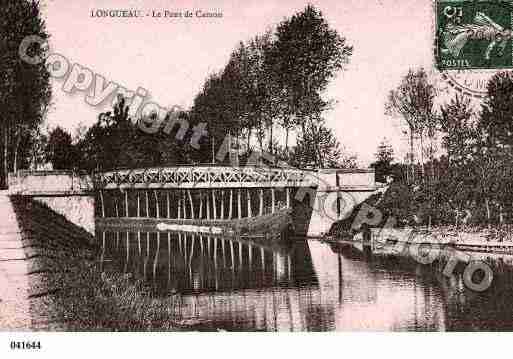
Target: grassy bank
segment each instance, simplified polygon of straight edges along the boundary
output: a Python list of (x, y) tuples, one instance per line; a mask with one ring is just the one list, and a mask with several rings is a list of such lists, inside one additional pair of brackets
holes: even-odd
[[(394, 219), (394, 228), (411, 228), (420, 233), (436, 235), (442, 239), (448, 239), (455, 242), (480, 241), (513, 242), (513, 224), (487, 223), (482, 208), (473, 208), (467, 212), (457, 211), (451, 203), (451, 201), (439, 199), (435, 201), (428, 201), (428, 197), (424, 191), (399, 183), (392, 183), (387, 191), (383, 194), (375, 194), (356, 207), (352, 214), (346, 219), (334, 223), (329, 233), (332, 237), (349, 239), (366, 228), (383, 228), (390, 218)], [(371, 224), (364, 224), (358, 227), (358, 222), (366, 216)]]
[(123, 331), (176, 330), (181, 328), (180, 324), (173, 321), (172, 311), (174, 306), (173, 297), (164, 300), (153, 298), (145, 289), (143, 284), (134, 280), (130, 276), (118, 273), (103, 273), (96, 260), (99, 256), (99, 248), (94, 246), (94, 239), (89, 233), (69, 222), (62, 216), (55, 213), (41, 203), (23, 197), (13, 197), (12, 199), (18, 221), (22, 230), (23, 244), (31, 270), (29, 274), (31, 309), (34, 328), (46, 330), (95, 331)]

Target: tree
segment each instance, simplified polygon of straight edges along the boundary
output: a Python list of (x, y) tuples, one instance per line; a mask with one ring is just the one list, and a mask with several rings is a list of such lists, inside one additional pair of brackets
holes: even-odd
[(441, 107), (441, 115), (439, 119), (440, 128), (442, 135), (442, 145), (447, 153), (449, 164), (455, 166), (462, 165), (464, 161), (469, 160), (473, 150), (477, 134), (473, 118), (475, 114), (471, 107), (470, 99), (457, 95), (448, 103)]
[[(291, 161), (293, 165), (302, 168), (322, 167), (331, 168), (356, 168), (356, 156), (345, 153), (332, 130), (321, 123), (315, 131), (309, 131), (299, 139), (292, 156)], [(321, 158), (318, 157), (317, 149), (320, 149)]]
[(500, 222), (502, 222), (504, 206), (511, 207), (513, 182), (511, 178), (512, 173), (513, 147), (513, 100), (511, 95), (513, 91), (513, 74), (509, 72), (499, 72), (491, 78), (487, 86), (487, 97), (482, 105), (481, 112), (476, 128), (474, 137), (476, 142), (473, 156), (474, 174), (476, 181), (474, 187), (484, 202), (486, 210), (487, 220), (490, 225), (493, 205), (499, 206)]
[[(148, 123), (156, 120), (157, 113), (153, 113), (134, 122), (129, 116), (129, 108), (126, 104), (126, 99), (120, 96), (112, 110), (100, 114), (96, 123), (77, 139), (75, 139), (77, 151), (79, 155), (78, 163), (80, 168), (91, 171), (96, 170), (105, 170), (123, 167), (137, 167), (175, 165), (193, 161), (188, 156), (193, 150), (184, 144), (190, 139), (186, 136), (181, 144), (177, 143), (175, 135), (179, 129), (175, 128), (165, 132), (162, 127), (169, 120), (170, 112), (155, 133), (149, 133), (141, 130), (142, 122)], [(187, 114), (179, 113), (179, 119)]]
[(49, 133), (48, 142), (46, 150), (47, 157), (47, 161), (51, 162), (54, 170), (72, 169), (76, 166), (76, 159), (74, 153), (74, 148), (72, 142), (72, 138), (70, 134), (58, 126)]
[(29, 168), (36, 170), (47, 163), (47, 158), (48, 136), (42, 132), (39, 126), (28, 138), (31, 140), (32, 144), (26, 147), (32, 148), (32, 155), (29, 161)]
[(321, 94), (326, 88), (329, 83), (348, 61), (352, 53), (352, 47), (347, 45), (346, 40), (330, 27), (320, 11), (312, 5), (308, 5), (304, 10), (281, 22), (276, 29), (276, 39), (273, 44), (266, 59), (268, 63), (267, 67), (274, 73), (282, 91), (282, 101), (288, 106), (283, 123), (288, 137), (288, 130), (291, 125), (290, 116), (294, 116), (295, 124), (301, 128), (302, 136), (308, 136), (307, 131), (315, 131), (320, 128), (315, 121), (320, 121), (322, 112), (327, 109), (328, 102), (321, 100)]
[[(17, 1), (0, 1), (0, 33), (2, 41), (0, 68), (0, 98), (1, 148), (0, 155), (2, 163), (0, 175), (0, 185), (5, 187), (7, 173), (12, 170), (16, 171), (21, 163), (27, 165), (30, 156), (31, 149), (20, 145), (31, 141), (26, 140), (42, 122), (48, 108), (51, 96), (51, 90), (49, 82), (49, 74), (44, 63), (34, 65), (24, 62), (19, 55), (19, 47), (25, 37), (31, 35), (36, 35), (43, 39), (48, 39), (48, 35), (40, 11), (38, 1), (28, 0), (21, 0)], [(35, 44), (28, 49), (29, 56), (43, 55), (44, 50), (40, 45)]]
[(392, 147), (388, 140), (385, 137), (380, 143), (377, 148), (377, 152), (375, 155), (376, 159), (377, 160), (370, 165), (375, 169), (375, 174), (377, 182), (386, 182), (386, 177), (392, 174), (393, 170), (392, 165), (394, 158), (394, 152)]
[[(408, 126), (410, 151), (410, 181), (414, 182), (414, 140), (415, 136), (420, 136), (421, 144), (421, 156), (423, 155), (423, 141), (424, 131), (433, 129), (436, 122), (433, 105), (435, 93), (434, 87), (428, 81), (427, 73), (422, 68), (415, 71), (410, 69), (406, 76), (404, 76), (399, 86), (395, 89), (390, 91), (387, 102), (385, 106), (385, 114), (392, 116), (398, 116), (402, 118)], [(421, 169), (423, 173), (424, 167), (423, 158), (421, 157)]]
[(480, 126), (485, 132), (488, 141), (491, 145), (498, 146), (513, 146), (513, 98), (511, 95), (513, 92), (513, 72), (499, 72), (491, 78), (487, 86), (487, 96), (485, 101), (482, 106), (480, 121)]

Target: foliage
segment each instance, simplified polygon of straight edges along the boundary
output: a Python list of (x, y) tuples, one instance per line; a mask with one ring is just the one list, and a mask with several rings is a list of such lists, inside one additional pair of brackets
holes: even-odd
[[(22, 166), (28, 166), (31, 150), (30, 136), (42, 122), (50, 103), (51, 91), (49, 80), (49, 74), (43, 63), (35, 65), (24, 62), (19, 55), (19, 47), (23, 39), (29, 35), (36, 35), (44, 39), (48, 38), (45, 23), (42, 19), (38, 1), (30, 0), (21, 0), (17, 1), (0, 1), (0, 34), (2, 41), (0, 68), (0, 116), (1, 128), (0, 154), (2, 163), (1, 170), (1, 186), (5, 186), (6, 172), (16, 170)], [(28, 48), (28, 54), (32, 56), (41, 55), (46, 51), (37, 44)]]
[(57, 170), (70, 169), (74, 169), (76, 162), (75, 150), (72, 143), (72, 138), (70, 134), (58, 126), (49, 133), (47, 146), (46, 147), (46, 160), (52, 163), (53, 169)]
[(290, 160), (292, 164), (299, 167), (316, 168), (320, 167), (333, 168), (352, 168), (356, 167), (356, 156), (344, 153), (332, 130), (321, 124), (317, 128), (309, 130), (299, 138), (297, 144), (293, 150), (293, 155)]
[[(282, 21), (274, 32), (270, 31), (255, 37), (246, 43), (241, 42), (231, 55), (228, 63), (223, 70), (210, 76), (206, 81), (201, 92), (197, 95), (189, 116), (195, 124), (205, 119), (209, 125), (209, 137), (196, 155), (201, 162), (212, 158), (227, 134), (232, 135), (239, 151), (245, 148), (246, 152), (252, 151), (252, 142), (255, 138), (261, 151), (276, 153), (275, 140), (279, 129), (285, 136), (285, 147), (280, 155), (289, 158), (289, 135), (297, 126), (300, 130), (296, 136), (297, 141), (296, 148), (304, 148), (308, 138), (326, 138), (326, 134), (318, 131), (324, 131), (322, 115), (329, 107), (330, 102), (320, 96), (330, 81), (349, 59), (352, 53), (352, 48), (346, 44), (346, 40), (330, 27), (320, 11), (309, 4), (305, 9)], [(316, 141), (308, 146), (316, 152), (315, 163), (322, 165), (323, 159)], [(328, 157), (337, 152), (337, 148), (331, 148)], [(308, 165), (309, 158), (305, 158), (303, 165)]]
[(491, 145), (498, 146), (513, 146), (513, 74), (512, 72), (498, 72), (489, 82), (487, 88), (487, 98), (483, 105), (479, 123), (488, 139), (486, 139)]
[[(428, 75), (425, 70), (422, 68), (415, 71), (411, 69), (403, 78), (400, 84), (397, 88), (390, 91), (387, 102), (385, 106), (385, 114), (396, 117), (397, 115), (404, 120), (407, 125), (409, 133), (410, 157), (410, 181), (414, 182), (414, 140), (417, 135), (421, 140), (421, 156), (424, 150), (423, 145), (424, 132), (427, 131), (428, 135), (432, 137), (437, 119), (433, 108), (435, 93), (433, 85), (429, 83)], [(423, 171), (425, 163), (421, 163)]]
[(450, 163), (459, 166), (463, 165), (469, 159), (477, 134), (473, 118), (474, 114), (470, 104), (470, 99), (457, 95), (450, 102), (441, 108), (441, 115), (439, 121), (441, 131), (443, 135), (442, 140), (442, 144), (447, 153)]
[(99, 114), (97, 121), (76, 144), (77, 151), (80, 155), (78, 161), (80, 168), (88, 170), (108, 169), (124, 167), (142, 167), (166, 165), (172, 165), (189, 162), (181, 144), (175, 140), (176, 128), (169, 132), (163, 131), (162, 127), (166, 124), (169, 117), (165, 119), (156, 133), (149, 133), (141, 129), (141, 123), (145, 121), (149, 122), (156, 121), (156, 114), (152, 114), (135, 122), (128, 115), (129, 109), (124, 98), (120, 96), (112, 111)]
[(386, 177), (392, 174), (393, 172), (392, 162), (394, 161), (394, 151), (391, 145), (385, 137), (378, 146), (376, 155), (376, 161), (369, 166), (375, 168), (375, 177), (376, 181), (384, 183), (386, 181)]

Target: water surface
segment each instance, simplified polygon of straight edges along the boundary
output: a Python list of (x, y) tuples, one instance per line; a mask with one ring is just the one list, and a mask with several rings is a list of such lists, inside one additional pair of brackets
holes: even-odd
[(100, 243), (106, 243), (102, 259), (103, 269), (130, 273), (136, 278), (142, 280), (156, 299), (173, 299), (174, 320), (199, 321), (205, 330), (264, 331), (330, 331), (334, 330), (411, 331), (513, 330), (513, 310), (510, 301), (513, 296), (512, 256), (475, 255), (491, 264), (495, 275), (491, 288), (480, 294), (465, 288), (460, 273), (449, 278), (442, 275), (436, 267), (419, 264), (409, 258), (389, 256), (384, 257), (350, 246), (336, 247), (313, 240), (301, 240), (286, 244), (264, 244), (248, 239), (225, 238), (166, 232), (153, 233), (115, 232), (100, 232), (97, 236)]

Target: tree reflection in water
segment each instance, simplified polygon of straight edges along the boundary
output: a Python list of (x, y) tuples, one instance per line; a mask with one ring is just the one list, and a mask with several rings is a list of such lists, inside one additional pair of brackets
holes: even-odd
[(104, 270), (129, 272), (136, 278), (145, 282), (149, 293), (157, 300), (175, 297), (174, 319), (199, 320), (204, 329), (211, 330), (217, 329), (254, 331), (261, 330), (269, 331), (380, 330), (388, 331), (415, 330), (508, 330), (513, 327), (512, 306), (508, 304), (513, 292), (511, 259), (500, 256), (483, 258), (493, 265), (495, 277), (491, 288), (484, 293), (475, 293), (465, 288), (459, 272), (451, 278), (443, 277), (436, 265), (428, 266), (419, 264), (407, 257), (380, 256), (352, 246), (337, 248), (315, 241), (297, 241), (287, 245), (268, 244), (248, 239), (225, 238), (197, 234), (162, 232), (121, 232), (98, 232), (99, 243), (105, 243), (101, 257)]

